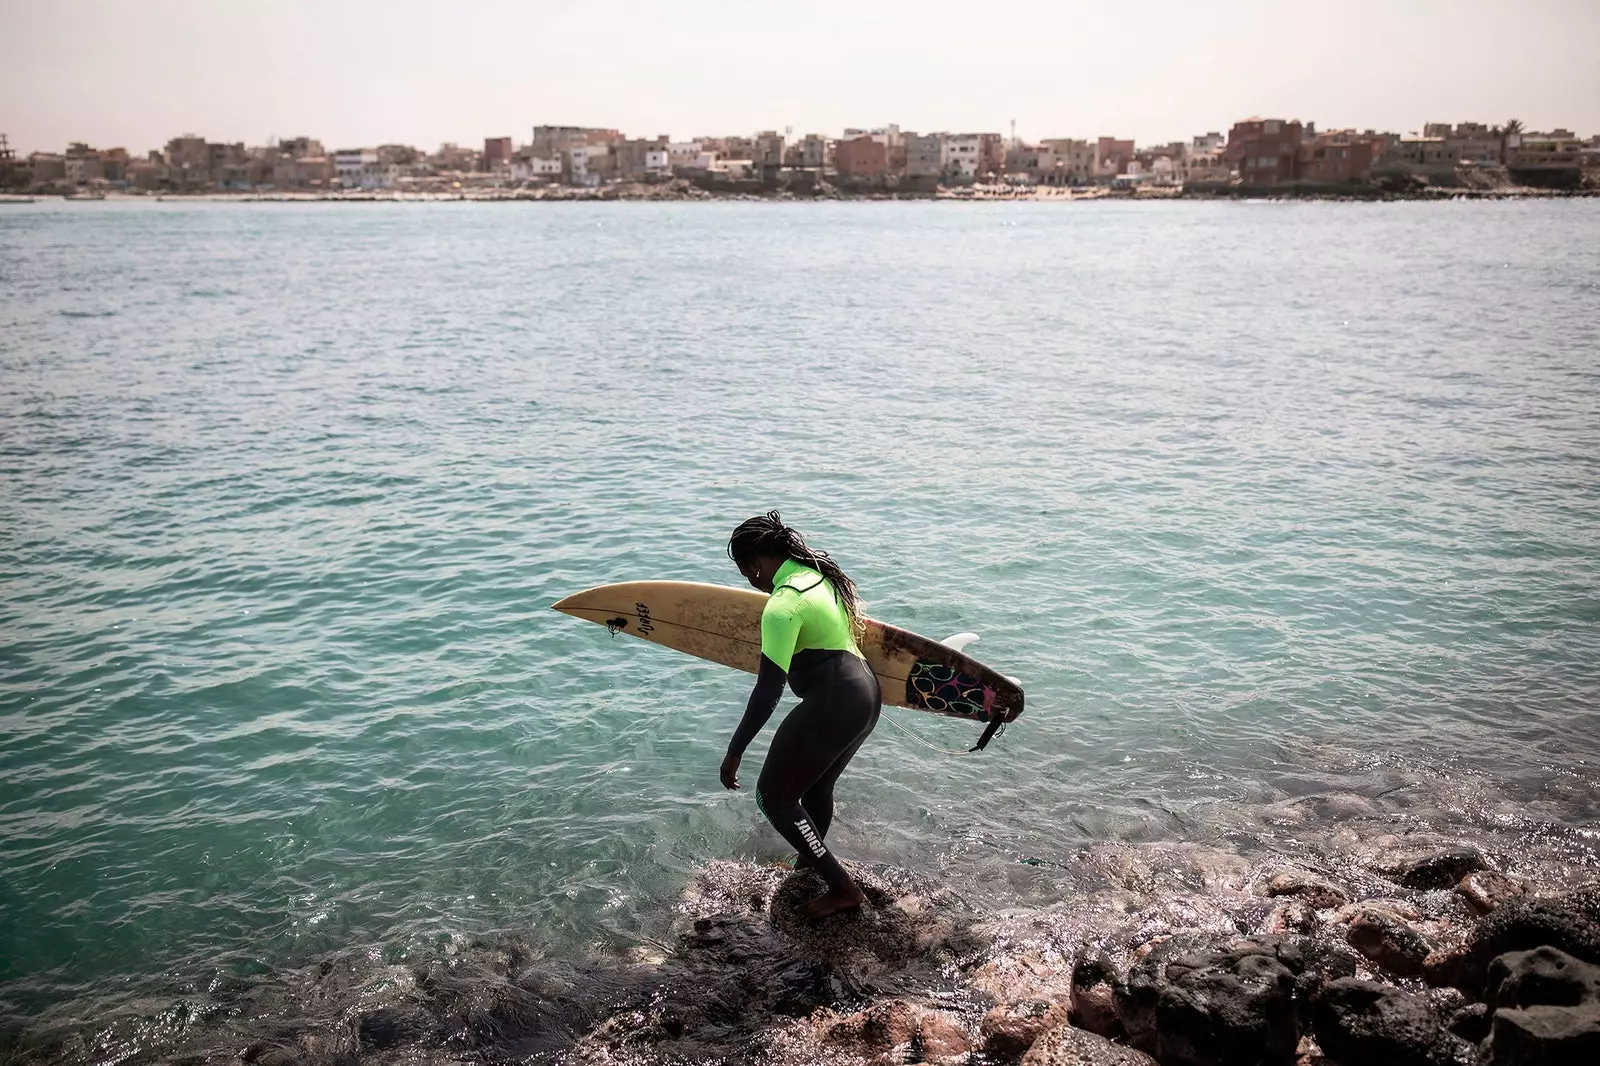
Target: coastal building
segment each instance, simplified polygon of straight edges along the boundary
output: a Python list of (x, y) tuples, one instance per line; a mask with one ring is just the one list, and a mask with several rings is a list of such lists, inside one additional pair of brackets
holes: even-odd
[(281, 152), (278, 159), (273, 162), (272, 184), (279, 189), (318, 191), (335, 187), (335, 171), (333, 160), (326, 156), (293, 156)]
[(451, 142), (445, 142), (431, 157), (430, 162), (437, 171), (456, 172), (470, 172), (478, 169), (479, 154), (476, 150), (459, 146)]
[(336, 152), (333, 158), (333, 169), (339, 186), (346, 189), (357, 189), (368, 191), (393, 188), (400, 175), (400, 165), (384, 163), (376, 149), (344, 149)]
[(1101, 136), (1096, 141), (1093, 171), (1096, 179), (1107, 180), (1128, 173), (1130, 163), (1134, 162), (1136, 154), (1134, 140), (1124, 140), (1108, 136)]
[(75, 142), (69, 146), (63, 158), (64, 179), (69, 185), (79, 186), (104, 179), (104, 170), (99, 152), (80, 142)]
[(700, 140), (691, 140), (674, 142), (669, 141), (667, 147), (669, 167), (675, 172), (681, 168), (686, 169), (691, 168), (703, 149)]
[(1227, 146), (1227, 157), (1232, 168), (1238, 171), (1241, 182), (1247, 186), (1267, 186), (1295, 180), (1300, 146), (1305, 128), (1300, 122), (1253, 117), (1234, 124), (1230, 131)]
[(667, 176), (671, 173), (668, 150), (669, 138), (663, 134), (654, 138), (626, 139), (616, 143), (613, 147), (616, 158), (615, 173), (620, 180), (631, 181), (649, 180)]
[(512, 159), (509, 169), (511, 178), (514, 182), (539, 181), (559, 181), (562, 175), (563, 165), (561, 160), (556, 158), (542, 158), (520, 153)]
[(1481, 123), (1465, 122), (1453, 126), (1448, 123), (1425, 123), (1422, 135), (1427, 138), (1437, 138), (1444, 141), (1455, 162), (1478, 166), (1496, 165), (1502, 162), (1503, 143), (1499, 130)]
[(1399, 138), (1392, 144), (1390, 159), (1408, 166), (1419, 167), (1453, 167), (1458, 161), (1451, 144), (1446, 138), (1413, 135)]
[(1082, 139), (1062, 138), (1050, 138), (1040, 142), (1042, 147), (1047, 147), (1054, 156), (1055, 180), (1050, 184), (1067, 185), (1086, 185), (1093, 181), (1095, 146)]
[(482, 167), (485, 172), (493, 173), (509, 167), (513, 152), (512, 137), (507, 137), (485, 138), (482, 156)]
[(820, 134), (811, 133), (806, 135), (789, 147), (788, 158), (789, 165), (820, 171), (832, 163), (832, 145), (828, 138)]
[(1184, 154), (1180, 168), (1180, 180), (1185, 184), (1221, 184), (1229, 182), (1233, 175), (1233, 168), (1227, 154), (1227, 139), (1219, 132), (1212, 131), (1192, 138)]
[(751, 161), (762, 178), (769, 180), (776, 177), (777, 172), (784, 164), (786, 144), (785, 136), (774, 131), (764, 131), (756, 134), (752, 141)]
[(28, 158), (31, 171), (31, 182), (33, 187), (45, 187), (66, 181), (67, 173), (65, 156), (55, 153), (33, 152)]
[(945, 181), (957, 184), (968, 184), (1000, 174), (1004, 166), (1004, 142), (999, 134), (987, 133), (948, 134), (945, 141), (944, 161)]
[(1374, 144), (1371, 137), (1351, 129), (1322, 132), (1310, 139), (1302, 142), (1297, 158), (1297, 177), (1302, 180), (1324, 184), (1354, 184), (1370, 180), (1374, 154)]
[(544, 158), (558, 158), (574, 147), (596, 145), (608, 145), (626, 138), (616, 129), (569, 126), (541, 126), (533, 126), (530, 148), (533, 155)]
[(1523, 169), (1548, 168), (1566, 169), (1580, 167), (1586, 147), (1585, 143), (1569, 130), (1559, 129), (1549, 132), (1525, 132), (1509, 135), (1506, 140), (1506, 160), (1508, 167)]
[(945, 136), (940, 133), (922, 135), (907, 132), (904, 137), (905, 154), (904, 177), (919, 184), (937, 184), (943, 173)]
[(888, 170), (889, 149), (885, 141), (864, 133), (855, 137), (839, 141), (835, 149), (834, 158), (835, 169), (840, 180), (855, 183), (883, 183)]
[(304, 136), (298, 136), (285, 139), (280, 139), (277, 145), (278, 151), (282, 154), (286, 154), (292, 159), (297, 159), (311, 157), (321, 157), (327, 154), (320, 140)]

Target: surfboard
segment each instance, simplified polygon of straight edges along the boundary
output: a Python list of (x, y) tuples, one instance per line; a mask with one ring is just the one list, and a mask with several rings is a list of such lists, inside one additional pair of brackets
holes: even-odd
[[(760, 617), (768, 597), (756, 590), (682, 581), (637, 581), (596, 586), (553, 603), (554, 610), (605, 626), (613, 636), (624, 633), (664, 647), (750, 673), (757, 672), (760, 660)], [(1015, 720), (1024, 710), (1024, 695), (1021, 685), (951, 646), (889, 624), (869, 619), (859, 646), (880, 683), (885, 704), (988, 723), (980, 748), (999, 726)], [(962, 645), (973, 635), (961, 634)]]

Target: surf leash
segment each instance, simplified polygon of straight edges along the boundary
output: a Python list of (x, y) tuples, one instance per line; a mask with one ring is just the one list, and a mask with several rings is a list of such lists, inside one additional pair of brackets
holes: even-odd
[(903, 726), (885, 711), (880, 711), (880, 716), (889, 722), (892, 726), (923, 746), (943, 754), (957, 756), (973, 753), (985, 747), (988, 742), (1004, 728), (1004, 723), (998, 720), (991, 721), (975, 746), (969, 749), (946, 749), (936, 745)]

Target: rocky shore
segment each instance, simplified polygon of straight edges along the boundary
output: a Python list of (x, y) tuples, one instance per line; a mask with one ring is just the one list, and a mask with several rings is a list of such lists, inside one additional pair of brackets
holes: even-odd
[(449, 191), (396, 192), (391, 190), (307, 192), (214, 192), (154, 195), (113, 193), (95, 200), (138, 200), (184, 202), (381, 203), (406, 202), (596, 202), (631, 201), (700, 202), (920, 201), (963, 202), (1027, 201), (1052, 202), (1251, 199), (1352, 201), (1416, 201), (1578, 198), (1600, 196), (1600, 181), (1568, 190), (1504, 184), (1487, 187), (1448, 186), (1398, 182), (1360, 186), (1205, 187), (1151, 186), (1124, 189), (1008, 186), (974, 186), (914, 192), (838, 186), (828, 183), (794, 189), (764, 188), (754, 183), (707, 186), (680, 179), (656, 183), (619, 183), (591, 188), (551, 185), (519, 189), (478, 188)]
[(517, 937), (455, 943), (435, 958), (386, 964), (372, 952), (350, 952), (262, 981), (213, 981), (206, 994), (138, 1022), (36, 1037), (11, 1050), (20, 1062), (169, 1062), (260, 1066), (507, 1062), (611, 1066), (681, 1063), (1022, 1066), (1319, 1066), (1580, 1063), (1600, 1062), (1600, 885), (1588, 864), (1530, 863), (1546, 884), (1509, 872), (1505, 858), (1465, 842), (1417, 834), (1353, 836), (1324, 862), (1256, 865), (1229, 851), (1184, 844), (1104, 845), (1074, 858), (1084, 895), (1051, 907), (996, 912), (898, 869), (859, 869), (869, 906), (813, 927), (800, 918), (800, 905), (821, 887), (814, 875), (746, 862), (712, 862), (687, 887), (660, 942), (616, 959), (560, 960)]

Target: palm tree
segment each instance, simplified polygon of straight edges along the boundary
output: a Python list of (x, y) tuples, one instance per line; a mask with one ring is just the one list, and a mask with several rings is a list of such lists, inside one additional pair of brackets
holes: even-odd
[(1524, 127), (1520, 120), (1514, 118), (1509, 120), (1501, 127), (1497, 127), (1496, 132), (1500, 135), (1501, 149), (1501, 163), (1505, 164), (1508, 160), (1508, 143), (1511, 136), (1519, 134), (1523, 131)]

